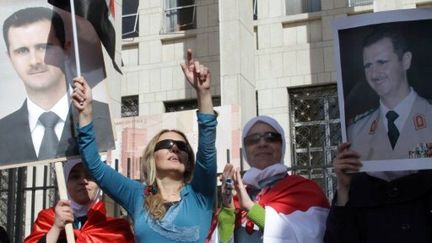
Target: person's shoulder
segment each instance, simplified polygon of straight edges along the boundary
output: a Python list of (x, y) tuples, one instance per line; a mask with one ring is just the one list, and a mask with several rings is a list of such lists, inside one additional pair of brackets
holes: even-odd
[[(0, 119), (0, 130), (9, 130), (19, 126), (17, 125), (22, 123), (19, 121), (27, 121), (28, 119), (28, 113), (26, 109), (22, 107), (21, 108)], [(21, 129), (22, 129), (22, 127), (18, 128)]]
[(92, 103), (93, 106), (96, 107), (107, 109), (108, 109), (108, 104), (104, 102), (96, 100), (93, 100)]
[(359, 114), (352, 118), (347, 121), (347, 126), (355, 126), (357, 124), (361, 123), (362, 121), (366, 121), (370, 117), (377, 111), (378, 111), (378, 107), (377, 107), (370, 109), (363, 113)]
[(282, 179), (278, 182), (278, 186), (279, 185), (285, 188), (285, 189), (290, 188), (294, 189), (295, 188), (301, 188), (309, 190), (316, 191), (316, 190), (321, 191), (320, 187), (315, 181), (302, 177), (304, 176), (296, 175), (288, 175)]
[(0, 225), (0, 237), (1, 235), (0, 239), (4, 239), (5, 235), (6, 236), (8, 237), (7, 232), (5, 228), (2, 228), (4, 227)]
[(282, 183), (286, 184), (284, 190), (287, 193), (291, 192), (297, 195), (302, 195), (303, 198), (307, 197), (311, 205), (320, 206), (327, 208), (329, 207), (329, 204), (327, 198), (324, 193), (324, 192), (317, 182), (299, 175), (289, 175), (285, 177)]
[(53, 221), (55, 217), (55, 209), (54, 207), (50, 207), (50, 208), (43, 209), (40, 211), (39, 212), (36, 221), (40, 221), (49, 222), (52, 220)]
[(418, 95), (418, 98), (419, 100), (424, 102), (428, 104), (428, 105), (432, 105), (432, 98), (429, 98)]
[(110, 119), (110, 115), (109, 108), (108, 104), (100, 101), (94, 100), (93, 101), (92, 105), (93, 107), (93, 113), (94, 119), (100, 118), (109, 119)]
[(422, 114), (430, 119), (431, 119), (432, 113), (432, 99), (427, 97), (425, 97), (418, 95), (414, 102), (412, 109), (413, 110), (418, 113)]
[(297, 175), (289, 175), (285, 177), (285, 183), (289, 183), (299, 185), (305, 185), (310, 186), (314, 188), (320, 188), (318, 184), (314, 181), (310, 179), (304, 178), (303, 176)]
[(0, 119), (0, 129), (5, 126), (11, 123), (11, 121), (12, 121), (16, 120), (17, 116), (17, 113), (15, 112), (13, 113), (12, 113)]

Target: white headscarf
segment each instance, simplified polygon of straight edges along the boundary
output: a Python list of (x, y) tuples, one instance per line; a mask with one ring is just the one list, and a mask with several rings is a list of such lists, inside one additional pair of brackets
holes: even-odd
[(244, 143), (244, 139), (248, 134), (250, 130), (256, 123), (260, 122), (265, 123), (269, 125), (275, 129), (280, 135), (281, 133), (282, 140), (281, 157), (279, 162), (267, 167), (262, 170), (252, 167), (244, 174), (243, 179), (244, 183), (252, 186), (256, 188), (260, 188), (259, 183), (261, 181), (275, 175), (285, 173), (287, 172), (287, 168), (284, 164), (284, 157), (286, 146), (285, 134), (283, 129), (277, 121), (271, 117), (261, 115), (263, 116), (257, 116), (248, 121), (245, 125), (243, 129), (242, 135), (242, 139), (243, 151), (242, 149), (243, 157), (250, 166), (247, 156), (246, 149)]
[[(68, 191), (68, 197), (71, 202), (71, 207), (74, 213), (75, 218), (76, 217), (81, 217), (87, 215), (88, 210), (97, 202), (100, 200), (101, 192), (100, 188), (98, 186), (97, 191), (97, 192), (94, 198), (90, 198), (90, 202), (85, 205), (80, 204), (74, 201)], [(68, 160), (64, 165), (64, 176), (67, 184), (68, 179), (71, 171), (77, 164), (82, 163), (81, 159), (75, 159), (71, 160)]]

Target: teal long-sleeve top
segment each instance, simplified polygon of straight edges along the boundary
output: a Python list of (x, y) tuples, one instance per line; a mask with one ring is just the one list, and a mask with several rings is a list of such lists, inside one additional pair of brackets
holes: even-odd
[(97, 147), (95, 137), (95, 132), (92, 123), (80, 128), (79, 129), (79, 145), (82, 158), (84, 163), (97, 183), (103, 191), (109, 195), (126, 210), (132, 219), (136, 242), (195, 242), (200, 243), (204, 242), (209, 229), (212, 216), (212, 209), (215, 197), (217, 168), (216, 170), (216, 150), (215, 145), (217, 120), (215, 114), (201, 113), (197, 112), (199, 132), (197, 158), (192, 181), (184, 186), (181, 192), (181, 200), (169, 208), (162, 220), (154, 220), (144, 207), (144, 189), (145, 185), (136, 181), (129, 179), (102, 162)]

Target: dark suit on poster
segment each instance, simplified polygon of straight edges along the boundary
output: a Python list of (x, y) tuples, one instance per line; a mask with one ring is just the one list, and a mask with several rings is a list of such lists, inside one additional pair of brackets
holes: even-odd
[[(38, 159), (35, 152), (29, 126), (27, 104), (25, 100), (21, 108), (0, 120), (0, 165), (6, 165), (37, 161)], [(114, 141), (110, 116), (108, 105), (105, 103), (93, 101), (93, 120), (97, 134), (97, 142), (99, 151), (106, 151), (114, 148)], [(79, 154), (77, 139), (76, 123), (78, 122), (78, 115), (73, 106), (70, 106), (68, 116), (64, 126), (61, 138), (59, 138), (59, 144), (56, 157), (67, 157)]]

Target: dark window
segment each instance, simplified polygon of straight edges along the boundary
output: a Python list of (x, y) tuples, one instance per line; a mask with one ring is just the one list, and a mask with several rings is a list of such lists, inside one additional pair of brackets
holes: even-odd
[(165, 6), (164, 10), (165, 18), (165, 32), (171, 32), (187, 30), (196, 28), (196, 7), (195, 0), (165, 0)]
[(299, 174), (314, 180), (321, 185), (331, 199), (335, 181), (331, 169), (331, 163), (334, 157), (337, 146), (341, 140), (340, 121), (337, 94), (337, 90), (335, 85), (313, 87), (289, 89), (290, 109), (290, 130), (293, 159), (292, 168), (294, 174)]
[[(165, 110), (167, 112), (172, 112), (188, 110), (193, 110), (198, 108), (197, 100), (195, 99), (187, 99), (187, 100), (167, 101), (164, 102)], [(214, 97), (212, 98), (213, 102), (213, 105), (216, 106), (220, 106), (221, 102), (220, 97)]]
[(127, 38), (138, 37), (139, 33), (139, 17), (138, 10), (139, 0), (123, 0), (122, 11), (122, 38)]
[(257, 2), (259, 0), (253, 0), (253, 20), (257, 20), (258, 19), (258, 15)]
[(123, 117), (127, 117), (138, 116), (139, 114), (139, 96), (137, 95), (134, 95), (130, 96), (125, 96), (121, 98), (121, 116)]
[(286, 13), (287, 15), (291, 15), (310, 12), (321, 11), (321, 0), (287, 0), (285, 1), (286, 9)]

